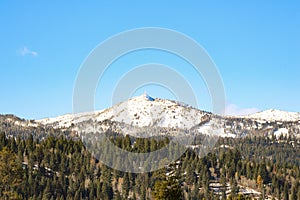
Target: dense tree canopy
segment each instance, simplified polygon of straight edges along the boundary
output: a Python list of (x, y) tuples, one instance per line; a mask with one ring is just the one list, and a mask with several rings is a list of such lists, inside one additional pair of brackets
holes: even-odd
[[(283, 199), (300, 199), (300, 181), (299, 157), (295, 156), (292, 162), (286, 162), (292, 159), (286, 156), (286, 152), (294, 152), (289, 155), (297, 154), (299, 150), (290, 144), (291, 140), (297, 143), (297, 139), (284, 140), (280, 142), (271, 139), (259, 138), (243, 138), (238, 140), (230, 139), (220, 139), (214, 151), (200, 158), (193, 149), (189, 149), (176, 161), (158, 171), (138, 174), (126, 173), (107, 167), (93, 157), (85, 148), (80, 140), (70, 139), (63, 136), (56, 137), (50, 136), (42, 140), (29, 136), (24, 139), (20, 137), (12, 138), (0, 132), (0, 199), (220, 199), (251, 199), (253, 195), (241, 195), (242, 188), (247, 186), (261, 192), (260, 197), (270, 196)], [(150, 138), (146, 139), (117, 135), (110, 138), (118, 147), (135, 152), (146, 152), (158, 149), (169, 143), (167, 138)], [(255, 156), (258, 150), (262, 151)]]

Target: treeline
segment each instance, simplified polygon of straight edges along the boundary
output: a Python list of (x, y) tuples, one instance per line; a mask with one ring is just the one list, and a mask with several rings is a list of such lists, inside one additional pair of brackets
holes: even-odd
[[(283, 137), (279, 148), (271, 146), (280, 143), (271, 140), (266, 142), (261, 138), (241, 138), (238, 144), (231, 139), (221, 139), (217, 144), (215, 150), (200, 158), (193, 149), (188, 149), (178, 160), (159, 170), (147, 173), (127, 173), (109, 168), (91, 156), (80, 140), (67, 139), (63, 136), (55, 137), (50, 136), (40, 141), (29, 135), (26, 139), (7, 137), (4, 133), (0, 133), (0, 199), (107, 199), (219, 199), (252, 199), (254, 195), (241, 193), (243, 187), (252, 188), (260, 192), (259, 197), (263, 199), (268, 196), (280, 199), (291, 200), (300, 199), (300, 174), (299, 165), (294, 162), (287, 163), (283, 160), (274, 162), (270, 155), (284, 154), (283, 151), (298, 151), (297, 147), (291, 147), (291, 141)], [(147, 152), (160, 149), (171, 142), (166, 138), (134, 138), (127, 136), (114, 136), (109, 139), (118, 147), (134, 152)], [(268, 144), (263, 151), (262, 146)], [(214, 188), (213, 183), (220, 186)], [(244, 155), (249, 153), (249, 156)]]

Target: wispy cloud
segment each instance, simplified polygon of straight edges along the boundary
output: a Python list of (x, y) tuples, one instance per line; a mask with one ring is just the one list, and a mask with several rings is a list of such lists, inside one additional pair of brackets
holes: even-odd
[(32, 56), (36, 56), (39, 54), (35, 51), (33, 51), (28, 48), (25, 46), (17, 50), (17, 54), (23, 56), (29, 56), (27, 55)]
[(230, 115), (234, 116), (245, 115), (251, 114), (261, 111), (257, 108), (241, 108), (238, 106), (234, 104), (227, 104), (225, 112), (226, 115)]

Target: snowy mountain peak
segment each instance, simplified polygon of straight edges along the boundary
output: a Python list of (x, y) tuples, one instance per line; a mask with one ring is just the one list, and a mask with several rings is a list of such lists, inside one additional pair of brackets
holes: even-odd
[(73, 124), (91, 120), (97, 122), (108, 120), (133, 126), (142, 127), (155, 127), (171, 128), (190, 129), (203, 121), (207, 113), (197, 109), (179, 103), (175, 101), (150, 97), (146, 92), (143, 95), (135, 97), (123, 102), (117, 104), (105, 110), (86, 113), (81, 113), (73, 115), (72, 114), (60, 116), (60, 117), (38, 120), (36, 121), (45, 125), (50, 125), (56, 127), (69, 127)]
[[(205, 113), (197, 109), (193, 109), (179, 104), (175, 101), (157, 98), (153, 98), (146, 93), (141, 96), (135, 97), (126, 101), (120, 103), (107, 110), (106, 113), (110, 113), (108, 118), (113, 121), (120, 122), (131, 125), (136, 126), (142, 127), (155, 126), (169, 128), (177, 128), (188, 129), (194, 126), (202, 121), (201, 119)], [(99, 118), (100, 119), (96, 121), (104, 120)]]
[(147, 100), (145, 101), (155, 101), (155, 98), (152, 97), (145, 92), (145, 93), (139, 96), (134, 97), (129, 100), (129, 101), (133, 99), (143, 101)]

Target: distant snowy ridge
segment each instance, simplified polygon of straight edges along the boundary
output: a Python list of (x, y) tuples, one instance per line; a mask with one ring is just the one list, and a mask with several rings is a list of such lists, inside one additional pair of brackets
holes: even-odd
[(296, 112), (289, 112), (278, 110), (277, 110), (272, 109), (260, 112), (259, 112), (245, 116), (243, 116), (244, 118), (257, 119), (268, 121), (280, 121), (293, 122), (300, 121), (300, 113)]

